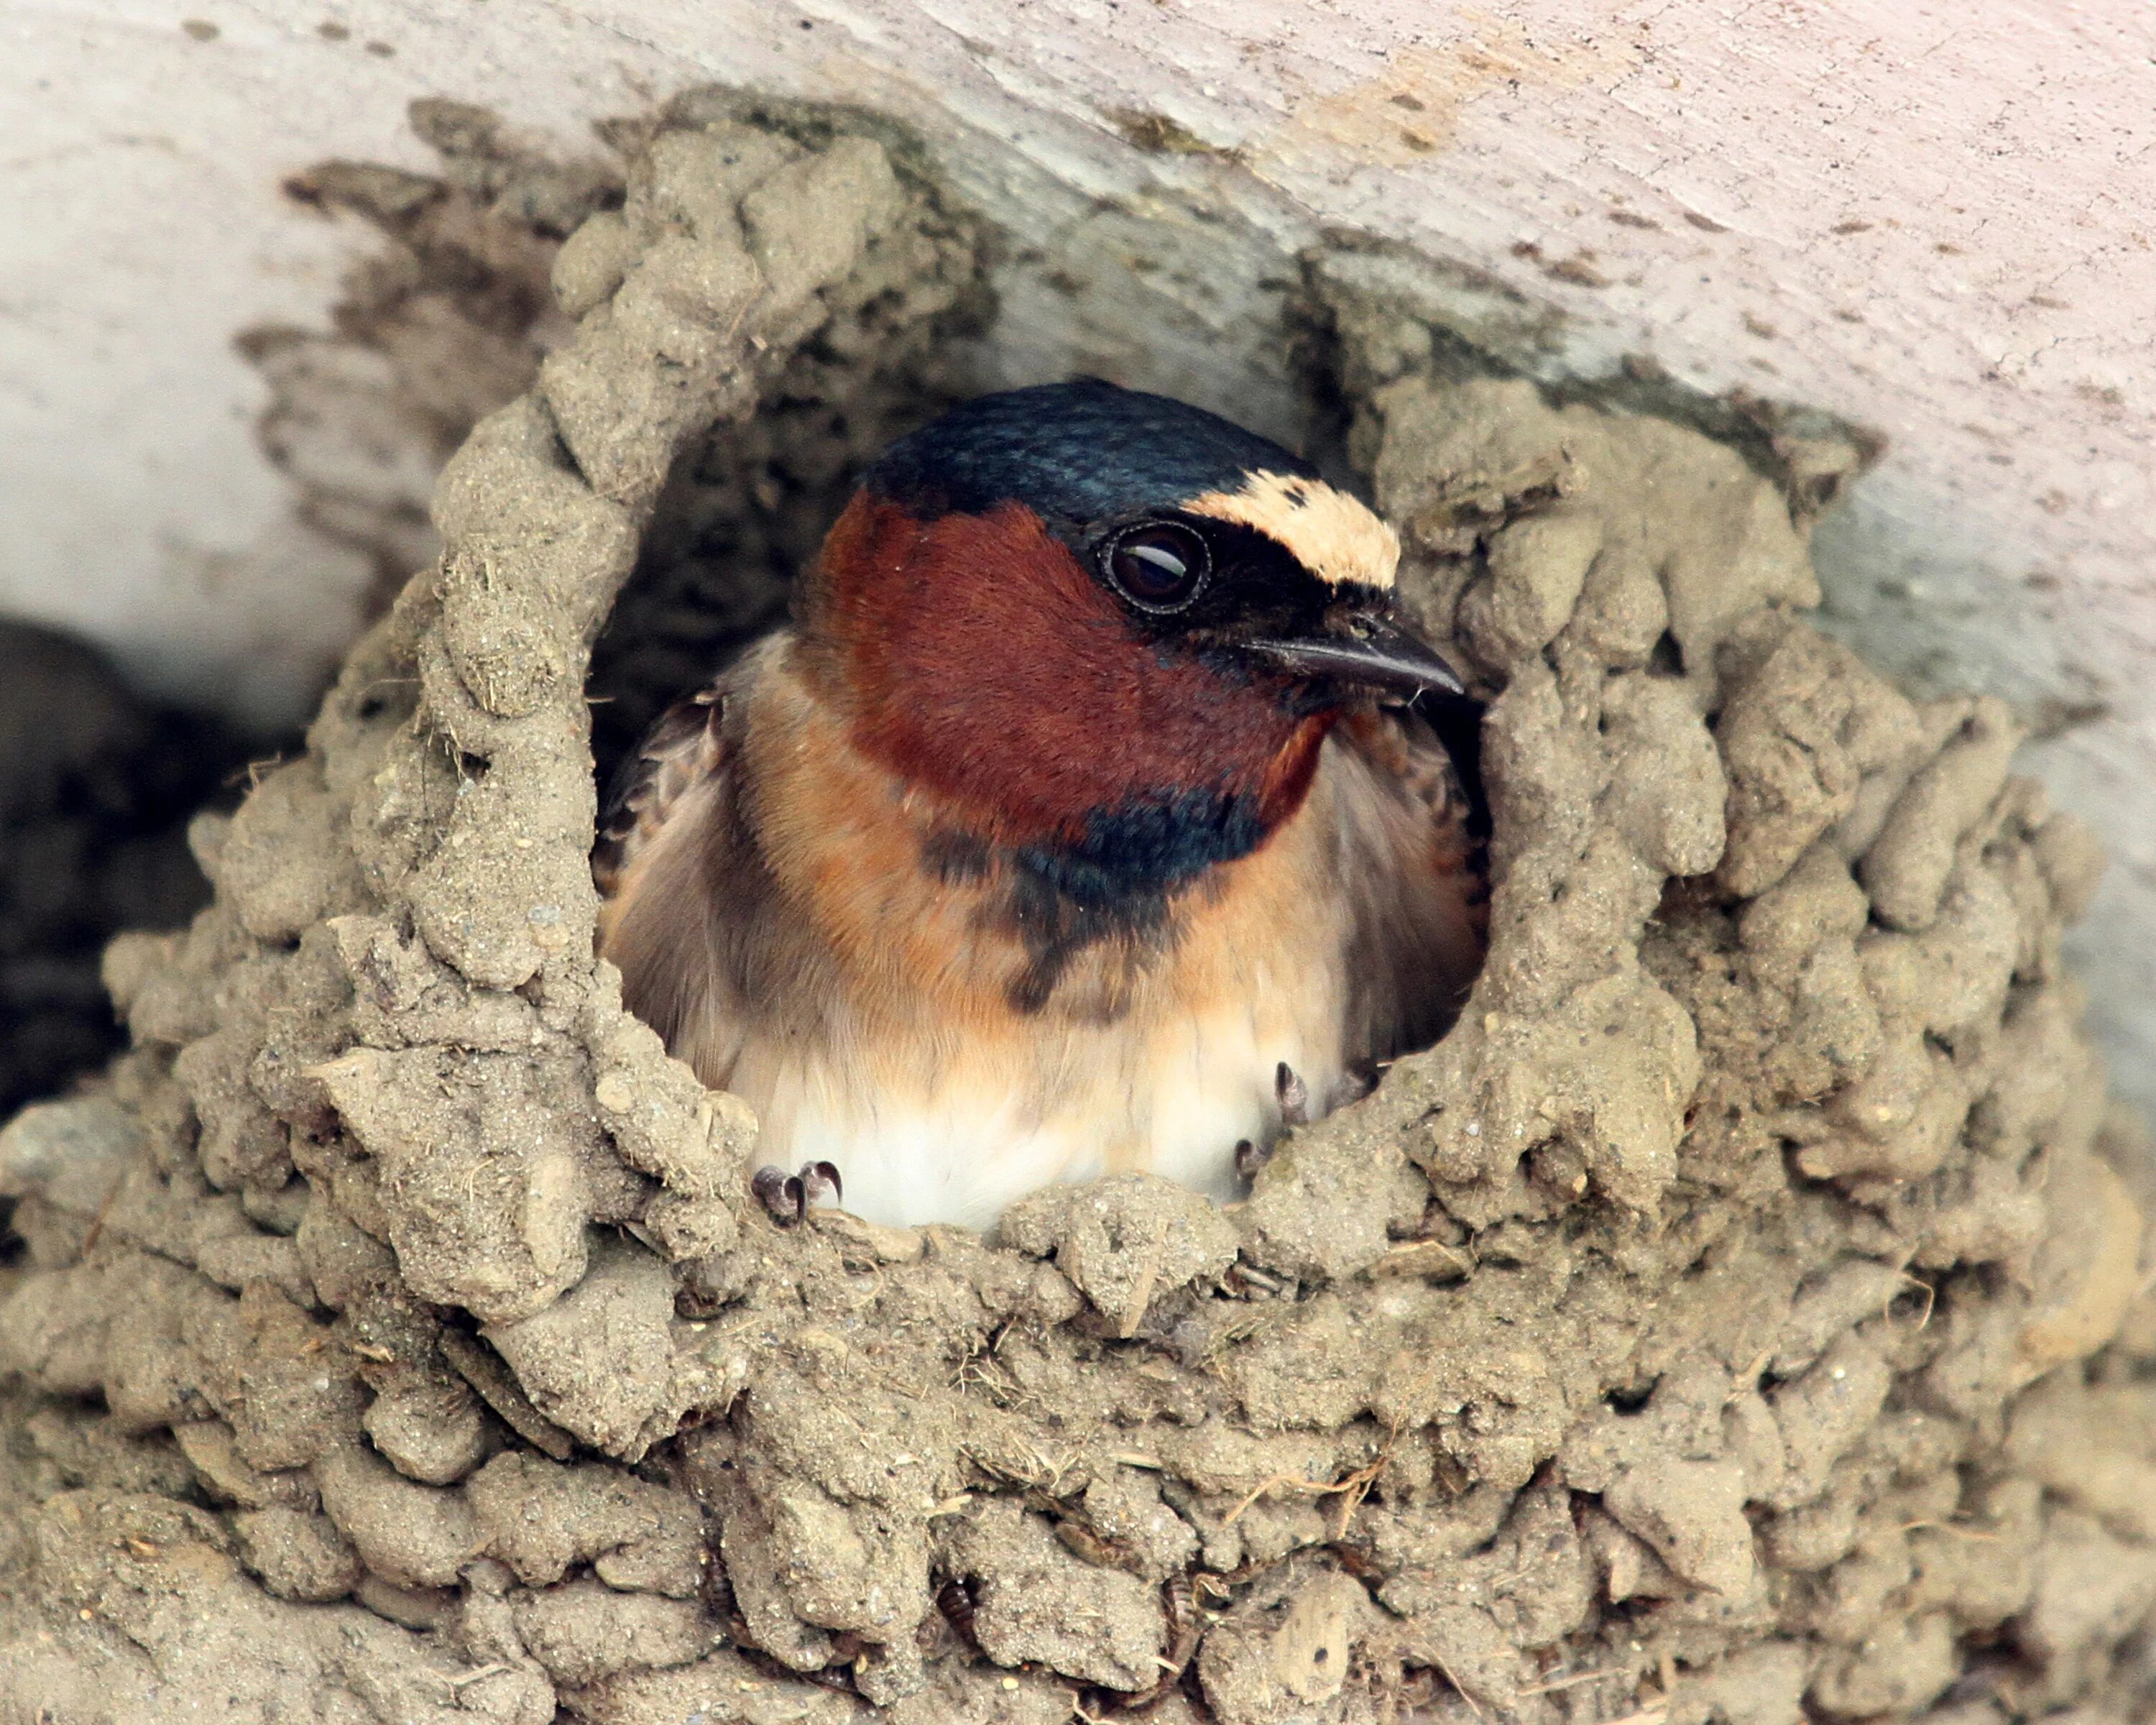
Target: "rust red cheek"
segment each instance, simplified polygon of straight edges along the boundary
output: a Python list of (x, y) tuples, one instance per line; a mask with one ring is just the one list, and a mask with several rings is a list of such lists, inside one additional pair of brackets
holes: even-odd
[(979, 516), (952, 515), (924, 525), (888, 501), (858, 498), (831, 533), (806, 623), (836, 634), (858, 747), (911, 782), (936, 791), (983, 832), (1016, 843), (1067, 834), (1097, 812), (1185, 788), (1256, 794), (1268, 824), (1291, 812), (1307, 788), (1325, 726), (1285, 712), (1270, 695), (1140, 638), (1115, 599), (1029, 510), (1011, 503)]

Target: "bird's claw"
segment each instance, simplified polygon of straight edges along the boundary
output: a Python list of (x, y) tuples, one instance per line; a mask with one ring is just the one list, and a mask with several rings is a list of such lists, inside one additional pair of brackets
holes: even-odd
[(837, 1167), (828, 1160), (807, 1163), (797, 1173), (789, 1173), (773, 1165), (761, 1167), (752, 1178), (752, 1190), (775, 1224), (783, 1228), (793, 1228), (805, 1223), (810, 1207), (827, 1201), (834, 1204), (843, 1200), (842, 1181)]
[[(1282, 1128), (1306, 1126), (1310, 1119), (1310, 1099), (1307, 1084), (1286, 1061), (1276, 1065), (1275, 1081), (1276, 1098)], [(1250, 1180), (1271, 1158), (1276, 1145), (1245, 1139), (1237, 1141), (1232, 1155), (1235, 1174), (1245, 1180)]]
[(1276, 1093), (1282, 1124), (1286, 1126), (1301, 1126), (1308, 1124), (1310, 1117), (1310, 1095), (1306, 1081), (1286, 1062), (1282, 1061), (1277, 1065), (1276, 1076)]
[(803, 1218), (808, 1208), (825, 1202), (836, 1205), (843, 1203), (843, 1187), (839, 1168), (829, 1160), (820, 1160), (803, 1165), (798, 1176), (802, 1186)]
[(752, 1181), (752, 1190), (775, 1224), (784, 1229), (798, 1225), (805, 1213), (805, 1196), (800, 1179), (775, 1166), (767, 1165), (758, 1168)]

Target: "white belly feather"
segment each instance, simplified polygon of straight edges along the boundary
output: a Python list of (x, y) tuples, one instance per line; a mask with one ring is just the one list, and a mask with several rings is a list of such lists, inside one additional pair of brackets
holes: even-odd
[(1260, 978), (1254, 994), (1203, 1015), (1168, 1012), (1091, 1028), (1044, 1023), (1030, 1047), (1002, 1046), (983, 1058), (966, 1058), (927, 1085), (845, 1055), (844, 1034), (784, 1051), (752, 1036), (727, 1086), (756, 1107), (763, 1125), (759, 1158), (786, 1167), (827, 1159), (842, 1173), (845, 1209), (871, 1220), (894, 1224), (944, 1221), (983, 1228), (1018, 1198), (1044, 1185), (1139, 1168), (1226, 1200), (1237, 1195), (1235, 1152), (1239, 1139), (1267, 1145), (1281, 1130), (1276, 1074), (1283, 1061), (1304, 1080), (1313, 1099), (1331, 1095), (1342, 1075), (1339, 965), (1313, 955), (1308, 974), (1296, 980)]

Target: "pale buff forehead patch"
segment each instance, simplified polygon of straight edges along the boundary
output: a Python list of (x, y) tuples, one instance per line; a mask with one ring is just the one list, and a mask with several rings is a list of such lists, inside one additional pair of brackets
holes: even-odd
[(1393, 586), (1400, 549), (1395, 531), (1359, 501), (1318, 480), (1265, 470), (1250, 475), (1238, 490), (1209, 492), (1180, 506), (1191, 513), (1239, 523), (1265, 534), (1283, 546), (1312, 573), (1333, 585), (1353, 583), (1383, 589)]

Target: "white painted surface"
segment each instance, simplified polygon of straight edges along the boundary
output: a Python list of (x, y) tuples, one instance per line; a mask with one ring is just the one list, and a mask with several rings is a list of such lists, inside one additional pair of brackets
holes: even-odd
[[(420, 94), (476, 100), (561, 139), (688, 85), (716, 80), (873, 103), (914, 121), (971, 194), (1088, 282), (1074, 302), (1020, 269), (1006, 279), (1003, 362), (1014, 377), (1083, 366), (1179, 391), (1272, 426), (1289, 415), (1256, 281), (1327, 222), (1382, 233), (1488, 271), (1570, 314), (1567, 359), (1588, 372), (1646, 352), (1690, 383), (1815, 403), (1878, 426), (1893, 449), (1821, 548), (1839, 611), (1878, 658), (1938, 680), (1997, 687), (2025, 701), (2109, 702), (2112, 714), (2034, 751), (2060, 794), (2102, 826), (2119, 860), (2084, 952), (2128, 1087), (2156, 1096), (2156, 822), (2146, 793), (2156, 762), (2156, 10), (2133, 0), (2081, 3), (1525, 0), (9, 0), (0, 29), (0, 608), (69, 623), (116, 644), (146, 679), (268, 714), (292, 711), (346, 631), (362, 572), (284, 525), (280, 490), (250, 446), (257, 385), (228, 347), (234, 331), (268, 318), (318, 321), (349, 235), (294, 213), (275, 192), (282, 174), (330, 154), (429, 165), (402, 127), (403, 103)], [(1225, 155), (1144, 156), (1118, 135), (1116, 110), (1161, 113)]]

